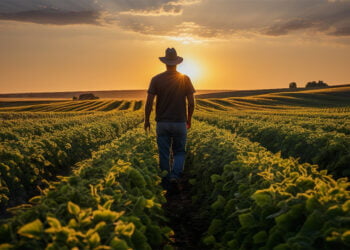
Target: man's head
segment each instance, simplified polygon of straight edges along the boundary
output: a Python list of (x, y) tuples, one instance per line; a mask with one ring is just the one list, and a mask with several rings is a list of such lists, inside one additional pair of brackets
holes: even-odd
[(165, 57), (159, 57), (160, 61), (167, 65), (167, 67), (175, 67), (176, 69), (176, 65), (181, 63), (183, 60), (183, 58), (178, 56), (176, 50), (173, 48), (167, 48), (165, 52)]

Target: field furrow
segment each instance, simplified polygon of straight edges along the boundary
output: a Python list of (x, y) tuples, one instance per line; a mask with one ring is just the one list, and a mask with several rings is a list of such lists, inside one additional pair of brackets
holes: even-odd
[(107, 106), (103, 108), (105, 109), (102, 109), (102, 111), (112, 111), (110, 110), (119, 109), (117, 108), (121, 105), (123, 101), (115, 101), (111, 103)]

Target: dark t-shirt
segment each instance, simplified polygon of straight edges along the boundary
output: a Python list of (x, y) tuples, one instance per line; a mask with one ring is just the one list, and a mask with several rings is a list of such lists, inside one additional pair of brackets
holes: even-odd
[(194, 88), (189, 77), (180, 73), (176, 71), (166, 71), (152, 78), (148, 91), (149, 94), (157, 95), (156, 110), (156, 122), (186, 122), (187, 118), (186, 109), (186, 96), (195, 92)]

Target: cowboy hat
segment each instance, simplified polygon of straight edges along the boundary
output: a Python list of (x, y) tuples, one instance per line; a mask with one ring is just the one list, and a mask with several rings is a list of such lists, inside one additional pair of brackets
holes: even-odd
[(165, 57), (159, 57), (160, 61), (167, 65), (175, 65), (180, 64), (183, 60), (183, 58), (178, 56), (176, 50), (173, 48), (167, 48), (165, 53), (166, 53)]

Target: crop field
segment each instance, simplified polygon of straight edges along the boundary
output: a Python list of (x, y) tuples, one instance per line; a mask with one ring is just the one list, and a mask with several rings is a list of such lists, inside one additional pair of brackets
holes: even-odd
[(185, 173), (182, 181), (184, 188), (179, 195), (169, 196), (159, 183), (163, 175), (158, 166), (155, 124), (151, 124), (151, 132), (147, 134), (143, 129), (143, 100), (46, 101), (42, 102), (18, 101), (0, 107), (0, 249), (258, 249), (262, 250), (321, 249), (350, 249), (350, 87), (333, 89), (263, 94), (250, 96), (220, 98), (215, 95), (197, 99), (192, 128), (188, 131)]
[[(105, 111), (130, 110), (135, 111), (141, 109), (144, 101), (126, 100), (96, 100), (74, 101), (69, 101), (65, 100), (59, 101), (41, 101), (41, 103), (38, 101), (26, 101), (18, 102), (23, 105), (16, 105), (12, 102), (0, 102), (0, 112), (23, 112), (27, 111), (36, 112), (73, 112), (101, 111)], [(22, 104), (25, 103), (25, 105)]]

